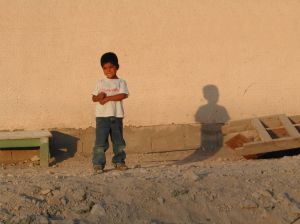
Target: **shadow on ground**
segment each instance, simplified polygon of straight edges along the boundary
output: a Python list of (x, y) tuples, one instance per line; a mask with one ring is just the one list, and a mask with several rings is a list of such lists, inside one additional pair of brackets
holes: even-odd
[(79, 138), (57, 131), (51, 131), (52, 137), (51, 139), (50, 137), (50, 151), (51, 157), (54, 157), (55, 159), (53, 162), (53, 164), (59, 163), (69, 158), (74, 157), (77, 151), (77, 143), (79, 140)]
[(300, 148), (294, 148), (296, 149), (292, 149), (279, 151), (266, 153), (258, 156), (257, 158), (260, 159), (264, 159), (281, 158), (287, 156), (295, 156), (300, 155)]

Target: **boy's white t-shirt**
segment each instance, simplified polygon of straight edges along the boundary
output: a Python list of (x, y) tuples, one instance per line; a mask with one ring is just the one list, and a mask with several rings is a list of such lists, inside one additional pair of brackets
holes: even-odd
[[(105, 78), (103, 79), (98, 81), (96, 86), (92, 94), (93, 95), (97, 96), (100, 92), (104, 92), (107, 96), (111, 96), (124, 93), (129, 94), (127, 85), (125, 80), (121, 79), (111, 79)], [(112, 116), (121, 118), (124, 117), (124, 111), (122, 101), (110, 101), (102, 105), (98, 102), (97, 101), (96, 108), (96, 117), (108, 117)]]

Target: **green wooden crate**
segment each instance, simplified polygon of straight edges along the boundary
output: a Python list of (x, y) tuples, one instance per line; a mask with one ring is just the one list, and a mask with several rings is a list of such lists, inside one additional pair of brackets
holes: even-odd
[(49, 159), (50, 155), (49, 150), (49, 137), (51, 137), (51, 133), (48, 131), (43, 131), (26, 131), (4, 132), (0, 132), (0, 149), (7, 148), (12, 148), (33, 147), (39, 147), (40, 149), (40, 165), (44, 167), (50, 166), (49, 165)]

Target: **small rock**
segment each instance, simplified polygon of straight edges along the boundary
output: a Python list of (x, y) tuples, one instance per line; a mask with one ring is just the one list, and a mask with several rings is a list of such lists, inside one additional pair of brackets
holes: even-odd
[(75, 190), (72, 196), (75, 201), (82, 201), (86, 199), (86, 192), (82, 189), (80, 189), (76, 191)]
[(90, 211), (90, 209), (89, 205), (88, 205), (84, 203), (82, 204), (81, 204), (75, 207), (74, 210), (75, 212), (80, 214), (85, 213)]
[(192, 170), (187, 171), (186, 174), (185, 172), (183, 176), (187, 179), (194, 181), (197, 181), (199, 178), (199, 176), (195, 174)]
[(258, 207), (257, 203), (251, 200), (246, 200), (242, 202), (241, 201), (240, 206), (241, 208), (248, 209), (256, 208)]
[(157, 199), (160, 204), (163, 205), (165, 203), (165, 199), (161, 197), (158, 197)]
[(190, 192), (189, 196), (190, 194), (190, 199), (193, 201), (197, 200), (196, 199), (196, 194), (198, 194), (194, 191)]
[(22, 207), (19, 205), (18, 205), (12, 209), (15, 209), (13, 210), (19, 211)]
[(52, 193), (53, 197), (60, 198), (64, 195), (61, 195), (64, 193), (59, 190), (54, 190), (50, 193)]
[(63, 205), (67, 205), (68, 202), (66, 198), (64, 197), (60, 199), (60, 200)]
[(41, 190), (40, 192), (42, 195), (46, 195), (52, 191), (49, 189), (43, 189), (45, 190)]
[(262, 197), (262, 196), (268, 198), (273, 198), (273, 194), (272, 191), (268, 190), (258, 190), (260, 191), (253, 192), (252, 195), (254, 198), (258, 199)]
[(92, 215), (99, 216), (99, 217), (101, 216), (105, 216), (106, 213), (105, 210), (102, 205), (98, 203), (99, 204), (95, 204), (92, 208), (90, 212)]
[(134, 167), (134, 169), (139, 168), (141, 168), (141, 165), (139, 164), (135, 164), (137, 165), (134, 165), (133, 169)]
[(258, 191), (258, 193), (266, 197), (273, 197), (273, 192), (270, 190), (260, 190), (262, 191)]
[(39, 156), (35, 155), (36, 156), (33, 156), (30, 160), (33, 162), (39, 161), (40, 160)]

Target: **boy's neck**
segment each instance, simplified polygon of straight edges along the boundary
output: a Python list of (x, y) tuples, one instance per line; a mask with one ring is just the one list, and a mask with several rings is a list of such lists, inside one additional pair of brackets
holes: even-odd
[(106, 75), (105, 78), (107, 79), (118, 79), (118, 76), (116, 75), (114, 76), (110, 78), (108, 78)]

